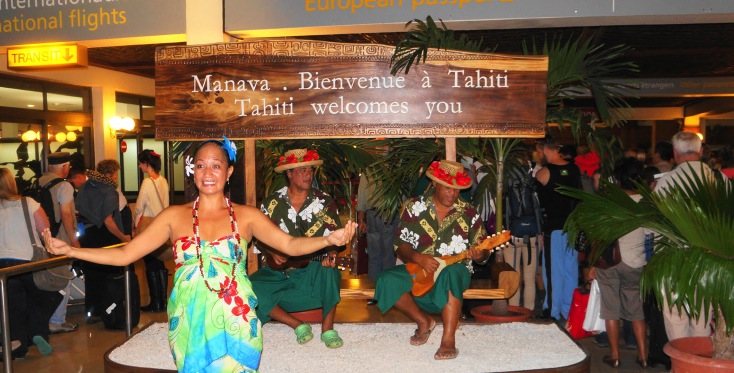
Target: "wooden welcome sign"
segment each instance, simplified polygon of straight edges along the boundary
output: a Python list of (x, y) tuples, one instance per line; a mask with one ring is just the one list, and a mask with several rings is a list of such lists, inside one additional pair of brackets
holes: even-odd
[(518, 56), (450, 51), (431, 51), (425, 63), (414, 65), (408, 74), (390, 75), (390, 60), (395, 47), (372, 44), (352, 44), (302, 40), (267, 40), (261, 41), (190, 46), (161, 47), (156, 52), (156, 140), (198, 140), (225, 136), (235, 139), (420, 137), (544, 137), (548, 59), (544, 56)]

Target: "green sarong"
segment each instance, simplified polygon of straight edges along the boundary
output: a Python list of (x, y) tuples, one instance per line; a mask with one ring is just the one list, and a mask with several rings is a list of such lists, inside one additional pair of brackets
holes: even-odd
[[(463, 302), (463, 292), (470, 287), (471, 274), (463, 263), (456, 263), (444, 268), (439, 274), (431, 291), (423, 296), (414, 298), (418, 306), (427, 313), (439, 314), (448, 302), (449, 290), (452, 295)], [(404, 264), (400, 265), (380, 273), (377, 279), (374, 298), (378, 301), (377, 306), (383, 314), (393, 307), (402, 295), (412, 290), (412, 280)]]
[(295, 269), (288, 272), (274, 270), (269, 267), (263, 267), (250, 276), (253, 289), (258, 299), (258, 305), (255, 312), (264, 324), (272, 319), (268, 316), (275, 306), (279, 305), (287, 312), (296, 312), (318, 308), (322, 308), (324, 318), (340, 301), (340, 290), (341, 272), (336, 268), (323, 267), (320, 262), (313, 261), (303, 268)]

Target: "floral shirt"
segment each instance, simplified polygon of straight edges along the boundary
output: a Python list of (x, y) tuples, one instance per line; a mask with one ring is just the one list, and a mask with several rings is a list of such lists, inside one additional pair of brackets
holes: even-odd
[(401, 244), (407, 244), (422, 254), (428, 254), (437, 257), (457, 254), (477, 245), (486, 235), (481, 217), (476, 209), (464, 200), (460, 198), (454, 203), (453, 207), (442, 221), (438, 222), (434, 203), (432, 198), (432, 192), (427, 192), (426, 194), (412, 198), (405, 203), (402, 210), (399, 226), (396, 235), (394, 245), (396, 251)]
[(337, 206), (331, 197), (317, 189), (312, 189), (301, 207), (300, 211), (296, 211), (291, 204), (287, 192), (287, 187), (283, 187), (264, 200), (261, 206), (262, 212), (271, 218), (271, 220), (285, 232), (293, 236), (301, 237), (327, 236), (337, 229), (341, 228), (341, 223), (338, 214)]

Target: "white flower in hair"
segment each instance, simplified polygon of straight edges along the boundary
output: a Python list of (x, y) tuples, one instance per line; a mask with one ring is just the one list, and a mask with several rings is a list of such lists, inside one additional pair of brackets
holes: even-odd
[(193, 159), (190, 155), (187, 155), (185, 159), (185, 174), (188, 178), (189, 177), (193, 176), (194, 172), (194, 168)]

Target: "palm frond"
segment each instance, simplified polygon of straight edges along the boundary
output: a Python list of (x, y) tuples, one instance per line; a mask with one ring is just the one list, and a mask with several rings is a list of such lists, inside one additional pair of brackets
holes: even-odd
[(376, 160), (367, 170), (371, 179), (375, 184), (374, 194), (383, 202), (377, 208), (379, 215), (386, 219), (396, 216), (405, 198), (412, 196), (419, 179), (432, 160), (444, 157), (444, 145), (442, 141), (430, 139), (392, 139), (386, 154)]
[[(597, 123), (602, 122), (605, 126), (616, 127), (623, 125), (631, 107), (624, 97), (633, 96), (633, 88), (624, 84), (616, 83), (611, 80), (629, 76), (639, 71), (636, 64), (624, 58), (633, 49), (623, 45), (607, 47), (603, 44), (593, 43), (596, 38), (594, 34), (587, 37), (570, 38), (565, 39), (561, 36), (546, 37), (541, 48), (533, 39), (530, 45), (523, 41), (523, 52), (528, 55), (544, 54), (549, 56), (549, 63), (546, 108), (546, 123), (558, 123), (562, 131), (567, 122), (577, 142), (584, 137), (589, 144), (593, 144), (602, 161), (603, 174), (610, 174), (615, 159), (614, 155), (619, 154), (621, 141), (609, 131), (600, 131)], [(587, 117), (579, 110), (569, 108), (565, 101), (571, 101), (582, 95), (589, 95), (594, 99), (597, 119)]]
[(470, 52), (488, 52), (486, 48), (482, 49), (483, 39), (476, 41), (470, 40), (466, 34), (456, 34), (453, 30), (449, 30), (445, 25), (442, 20), (439, 20), (441, 26), (437, 25), (431, 16), (427, 16), (426, 20), (415, 19), (406, 23), (405, 27), (410, 28), (403, 39), (399, 41), (391, 58), (391, 74), (396, 75), (402, 71), (407, 74), (413, 64), (417, 65), (426, 60), (429, 49), (434, 48), (441, 50), (458, 50)]

